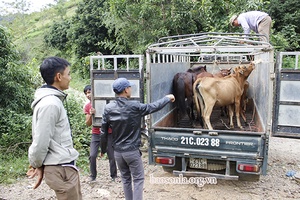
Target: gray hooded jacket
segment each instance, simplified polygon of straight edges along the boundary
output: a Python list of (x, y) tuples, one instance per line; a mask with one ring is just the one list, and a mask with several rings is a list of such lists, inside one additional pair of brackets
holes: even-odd
[(61, 91), (51, 86), (44, 87), (37, 89), (34, 96), (34, 100), (31, 106), (33, 110), (32, 125), (32, 136), (33, 140), (28, 153), (29, 161), (31, 166), (35, 168), (41, 167), (43, 165), (57, 165), (62, 164), (69, 163), (73, 161), (78, 158), (79, 154), (73, 147), (73, 144), (70, 126), (66, 111), (63, 105), (63, 101), (67, 95)]

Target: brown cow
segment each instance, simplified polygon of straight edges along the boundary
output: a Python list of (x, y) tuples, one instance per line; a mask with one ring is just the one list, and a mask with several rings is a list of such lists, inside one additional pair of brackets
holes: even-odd
[[(240, 104), (240, 109), (241, 107), (240, 112), (241, 116), (246, 124), (247, 120), (246, 122), (246, 116), (245, 112), (246, 114), (247, 98), (247, 93), (249, 86), (249, 82), (247, 81), (245, 81), (243, 95), (242, 93)], [(239, 66), (235, 68), (234, 68), (233, 72), (234, 74), (237, 73), (240, 68)]]
[[(240, 66), (236, 69), (236, 73), (223, 78), (207, 77), (201, 78), (199, 85), (195, 89), (195, 100), (198, 98), (200, 103), (202, 116), (204, 120), (204, 124), (209, 128), (207, 129), (214, 130), (210, 122), (210, 117), (214, 106), (228, 106), (229, 110), (230, 123), (230, 127), (234, 129), (233, 120), (233, 112), (235, 108), (237, 124), (240, 129), (244, 129), (243, 128), (240, 122), (240, 102), (244, 89), (245, 82), (248, 77), (254, 69), (254, 65), (252, 64), (245, 66), (247, 65)], [(195, 101), (197, 105), (198, 101)]]
[[(220, 71), (214, 74), (204, 71), (206, 72), (201, 72), (201, 73), (197, 75), (197, 78), (193, 85), (193, 94), (195, 94), (195, 89), (197, 85), (198, 85), (201, 80), (200, 78), (207, 77), (217, 77), (221, 78), (227, 76), (231, 74), (231, 69), (233, 68), (225, 69), (220, 68)], [(200, 117), (200, 111), (199, 104), (198, 102), (194, 104), (196, 104), (196, 108), (198, 119), (199, 119), (201, 124), (202, 124)], [(198, 101), (195, 95), (194, 96), (194, 101)], [(222, 108), (221, 110), (221, 114), (222, 116), (224, 112)]]

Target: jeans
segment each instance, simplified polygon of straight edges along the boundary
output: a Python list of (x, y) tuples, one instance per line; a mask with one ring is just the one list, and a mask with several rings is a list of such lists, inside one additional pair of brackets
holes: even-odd
[(107, 153), (109, 160), (110, 170), (110, 174), (111, 178), (116, 178), (117, 176), (117, 168), (115, 159), (114, 155), (114, 151), (112, 145), (112, 134), (108, 134), (107, 143)]
[[(128, 200), (142, 200), (143, 198), (144, 173), (143, 162), (142, 164), (141, 153), (139, 149), (137, 150), (126, 152), (118, 152), (114, 151), (115, 160), (116, 160), (121, 175), (123, 186), (123, 190), (125, 195), (125, 199)], [(133, 189), (132, 186), (132, 180), (133, 182)]]

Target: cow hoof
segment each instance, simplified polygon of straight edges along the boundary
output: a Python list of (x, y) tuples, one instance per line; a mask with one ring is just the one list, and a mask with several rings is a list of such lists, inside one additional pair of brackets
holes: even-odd
[(242, 130), (244, 130), (244, 128), (242, 126), (238, 127)]

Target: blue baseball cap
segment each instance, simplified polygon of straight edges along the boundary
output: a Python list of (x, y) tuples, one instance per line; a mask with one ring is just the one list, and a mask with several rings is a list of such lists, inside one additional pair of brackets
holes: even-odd
[(130, 87), (134, 85), (135, 84), (130, 82), (125, 78), (120, 78), (116, 79), (113, 83), (113, 91), (118, 94), (125, 90), (125, 88)]

